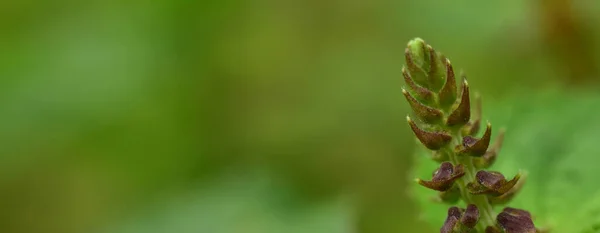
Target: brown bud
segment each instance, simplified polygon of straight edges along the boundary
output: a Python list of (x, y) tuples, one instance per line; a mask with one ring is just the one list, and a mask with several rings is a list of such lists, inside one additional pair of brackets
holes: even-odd
[(433, 103), (434, 99), (434, 93), (428, 89), (416, 84), (410, 74), (406, 68), (407, 67), (403, 67), (402, 69), (402, 73), (404, 78), (405, 83), (407, 84), (409, 88), (418, 100), (422, 101), (425, 103)]
[(445, 109), (446, 109), (453, 105), (456, 100), (457, 92), (456, 81), (455, 76), (451, 62), (447, 59), (445, 59), (444, 64), (445, 64), (446, 74), (446, 81), (439, 94), (439, 101), (441, 106)]
[(481, 157), (474, 160), (474, 165), (478, 168), (488, 168), (494, 163), (501, 148), (502, 147), (505, 131), (504, 129), (501, 129), (494, 142), (485, 154)]
[(454, 183), (455, 180), (463, 176), (465, 173), (463, 165), (461, 164), (454, 166), (449, 162), (443, 162), (440, 166), (434, 173), (431, 181), (425, 181), (417, 178), (417, 182), (421, 185), (434, 190), (441, 191), (446, 191), (450, 189)]
[(478, 139), (474, 138), (471, 136), (464, 136), (462, 145), (457, 146), (458, 153), (472, 156), (476, 157), (480, 157), (485, 154), (488, 148), (490, 142), (491, 136), (491, 124), (488, 122), (486, 130), (482, 138)]
[(463, 135), (475, 136), (479, 131), (481, 123), (482, 115), (482, 105), (481, 96), (477, 94), (475, 96), (475, 110), (474, 117), (464, 126), (462, 131)]
[(435, 123), (439, 122), (443, 118), (443, 114), (440, 110), (432, 108), (421, 103), (411, 96), (409, 92), (408, 92), (404, 89), (402, 89), (403, 94), (406, 98), (414, 112), (416, 116), (424, 122), (427, 123)]
[(454, 233), (459, 226), (458, 224), (460, 218), (462, 214), (462, 210), (457, 207), (450, 207), (447, 214), (447, 218), (444, 223), (444, 224), (440, 230), (440, 233)]
[(456, 232), (455, 229), (459, 220), (459, 219), (454, 216), (450, 216), (450, 214), (445, 221), (444, 224), (440, 230), (440, 233), (452, 233)]
[(445, 132), (441, 131), (433, 132), (429, 131), (425, 131), (419, 128), (414, 121), (412, 121), (407, 115), (407, 121), (412, 130), (421, 143), (431, 150), (438, 150), (449, 143), (452, 139), (451, 135)]
[(470, 111), (469, 88), (468, 83), (465, 78), (463, 81), (462, 88), (461, 101), (452, 112), (448, 118), (446, 124), (447, 126), (465, 125), (470, 119)]
[(533, 223), (530, 212), (523, 210), (507, 207), (497, 216), (497, 221), (499, 226), (507, 233), (535, 233), (536, 229)]
[(479, 211), (477, 207), (473, 204), (469, 204), (466, 209), (466, 210), (460, 220), (462, 224), (468, 228), (474, 228), (477, 223), (479, 219)]
[(449, 207), (446, 220), (443, 226), (440, 230), (440, 232), (455, 233), (463, 233), (470, 232), (474, 228), (478, 221), (479, 217), (479, 211), (477, 207), (473, 204), (469, 204), (466, 210), (461, 208), (455, 207)]
[(501, 173), (497, 172), (479, 171), (476, 175), (476, 181), (468, 184), (467, 187), (470, 193), (475, 194), (489, 194), (493, 196), (498, 196), (507, 193), (517, 183), (520, 178), (520, 173), (515, 176), (512, 180), (508, 181), (505, 178)]
[(492, 196), (489, 200), (491, 204), (500, 205), (506, 204), (510, 202), (522, 188), (526, 181), (527, 176), (525, 175), (521, 175), (521, 177), (513, 187), (507, 192), (499, 196), (493, 197)]

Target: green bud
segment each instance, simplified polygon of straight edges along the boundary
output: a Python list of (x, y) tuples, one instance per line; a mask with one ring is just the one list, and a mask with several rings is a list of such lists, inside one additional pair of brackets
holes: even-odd
[(426, 55), (426, 51), (427, 51), (425, 42), (421, 38), (417, 38), (410, 41), (409, 42), (405, 51), (405, 55), (407, 67), (416, 83), (426, 88), (431, 88), (428, 78), (429, 62), (430, 57), (428, 53)]

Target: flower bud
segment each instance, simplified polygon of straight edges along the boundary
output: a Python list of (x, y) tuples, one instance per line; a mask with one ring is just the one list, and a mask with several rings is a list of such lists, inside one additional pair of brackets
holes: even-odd
[(440, 110), (432, 108), (423, 104), (410, 95), (410, 93), (403, 89), (402, 90), (403, 94), (409, 103), (414, 112), (416, 116), (424, 122), (427, 123), (436, 123), (441, 121), (443, 117), (443, 113)]
[(497, 222), (500, 227), (507, 233), (536, 233), (536, 229), (533, 223), (530, 212), (523, 210), (507, 207), (497, 216)]
[(490, 201), (491, 204), (498, 205), (503, 205), (509, 203), (516, 195), (522, 188), (526, 181), (527, 176), (526, 175), (521, 175), (521, 177), (513, 187), (507, 192), (499, 196), (494, 197), (490, 197), (489, 201)]
[(486, 130), (482, 138), (478, 139), (474, 138), (471, 136), (464, 136), (462, 145), (457, 146), (456, 150), (457, 150), (459, 154), (462, 154), (477, 157), (481, 157), (486, 153), (489, 146), (490, 141), (491, 137), (491, 124), (488, 123)]
[(412, 121), (407, 115), (407, 121), (412, 130), (421, 143), (431, 150), (438, 150), (449, 143), (452, 139), (451, 135), (445, 132), (440, 131), (436, 132), (425, 131), (419, 128), (414, 121)]
[(421, 185), (434, 190), (441, 191), (446, 191), (450, 189), (454, 183), (455, 180), (463, 176), (465, 173), (463, 165), (461, 164), (454, 166), (449, 162), (443, 162), (440, 166), (434, 173), (431, 181), (425, 181), (417, 178), (417, 182)]
[(505, 132), (505, 130), (501, 129), (499, 134), (497, 135), (495, 140), (491, 147), (483, 156), (474, 160), (474, 165), (478, 168), (489, 168), (495, 161), (500, 150), (502, 146)]
[(429, 55), (429, 63), (430, 61), (428, 72), (428, 79), (430, 86), (431, 90), (437, 91), (441, 89), (445, 82), (446, 76), (446, 68), (444, 63), (447, 59), (440, 54), (435, 51), (430, 45), (426, 45), (426, 51)]
[(469, 87), (467, 81), (463, 79), (462, 89), (461, 100), (460, 102), (448, 117), (446, 124), (448, 126), (460, 126), (464, 125), (469, 122), (470, 116), (470, 108), (469, 91)]
[(520, 178), (521, 174), (517, 174), (512, 180), (508, 181), (505, 178), (501, 173), (497, 172), (479, 171), (476, 175), (476, 181), (468, 184), (467, 187), (470, 193), (475, 194), (489, 194), (493, 196), (498, 196), (506, 193), (513, 188)]
[(477, 223), (479, 219), (479, 211), (477, 207), (473, 204), (469, 204), (466, 209), (461, 219), (461, 223), (468, 228), (474, 228)]
[(456, 207), (452, 207), (448, 209), (447, 219), (444, 224), (440, 230), (441, 233), (461, 233), (470, 232), (474, 228), (478, 221), (479, 217), (479, 211), (477, 207), (473, 204), (469, 204), (466, 210)]
[(444, 63), (446, 71), (446, 80), (439, 94), (439, 103), (442, 108), (447, 109), (453, 105), (456, 101), (457, 95), (457, 89), (454, 71), (450, 61), (451, 60), (445, 59)]
[(404, 78), (405, 83), (406, 83), (411, 91), (415, 96), (416, 98), (426, 104), (432, 104), (434, 101), (434, 93), (428, 89), (415, 83), (413, 79), (410, 74), (406, 68), (407, 67), (403, 67), (402, 69), (402, 73)]
[(427, 76), (427, 71), (430, 64), (429, 63), (430, 55), (425, 51), (427, 51), (425, 42), (421, 38), (417, 38), (408, 42), (405, 52), (406, 63), (408, 68), (411, 73), (413, 78), (416, 83), (426, 88), (430, 88), (429, 82)]

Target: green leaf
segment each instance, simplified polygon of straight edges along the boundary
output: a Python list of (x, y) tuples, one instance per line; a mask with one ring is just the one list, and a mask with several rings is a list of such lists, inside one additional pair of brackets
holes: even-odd
[[(527, 171), (528, 177), (523, 189), (508, 206), (524, 209), (531, 212), (538, 228), (549, 228), (554, 232), (569, 233), (600, 232), (600, 183), (598, 179), (600, 172), (598, 165), (600, 160), (600, 143), (598, 136), (600, 129), (600, 122), (596, 116), (600, 114), (600, 108), (596, 107), (600, 101), (600, 94), (558, 92), (554, 91), (533, 95), (529, 94), (503, 98), (501, 102), (492, 103), (484, 101), (484, 120), (488, 119), (496, 128), (505, 127), (507, 130), (504, 143), (497, 160), (490, 170), (500, 171), (509, 178), (521, 170)], [(435, 204), (428, 199), (437, 194), (433, 191), (413, 185), (412, 190), (421, 207), (425, 221), (440, 227), (445, 219), (447, 205)], [(430, 177), (437, 164), (424, 156), (427, 152), (420, 150), (413, 172), (416, 177)], [(497, 206), (496, 213), (501, 210)]]

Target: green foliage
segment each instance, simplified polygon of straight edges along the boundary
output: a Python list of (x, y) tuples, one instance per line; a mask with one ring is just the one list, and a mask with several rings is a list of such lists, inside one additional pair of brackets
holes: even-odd
[(204, 232), (217, 233), (278, 233), (282, 232), (297, 233), (308, 231), (319, 233), (339, 233), (352, 232), (350, 205), (343, 200), (334, 200), (326, 203), (307, 205), (299, 196), (292, 193), (289, 186), (270, 178), (268, 174), (253, 172), (241, 172), (240, 174), (224, 176), (207, 185), (201, 185), (174, 195), (145, 209), (138, 217), (124, 220), (121, 224), (108, 228), (99, 232), (122, 233), (155, 233), (167, 232), (190, 233)]
[[(598, 232), (600, 221), (600, 186), (596, 180), (600, 170), (597, 166), (600, 149), (596, 135), (600, 130), (600, 124), (594, 116), (600, 112), (594, 105), (600, 101), (600, 95), (589, 93), (574, 93), (563, 91), (553, 91), (532, 96), (531, 93), (526, 93), (503, 97), (502, 101), (493, 103), (484, 101), (484, 118), (507, 128), (504, 145), (496, 163), (490, 168), (499, 171), (510, 177), (522, 169), (528, 174), (526, 182), (519, 194), (511, 201), (510, 206), (525, 209), (531, 212), (538, 227), (543, 229), (547, 228), (554, 232), (569, 233)], [(412, 188), (414, 197), (419, 201), (424, 220), (437, 226), (443, 223), (448, 206), (440, 204), (432, 204), (431, 199), (435, 192), (416, 186)], [(430, 177), (432, 169), (436, 168), (438, 164), (424, 157), (428, 154), (421, 150), (415, 160), (414, 177)]]

